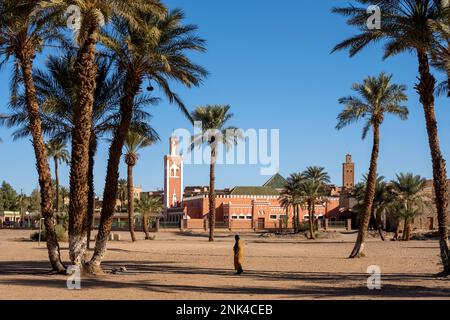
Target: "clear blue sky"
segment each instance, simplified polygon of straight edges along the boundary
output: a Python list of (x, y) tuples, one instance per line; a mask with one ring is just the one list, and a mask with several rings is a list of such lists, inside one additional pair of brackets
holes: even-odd
[[(390, 179), (398, 172), (413, 172), (430, 178), (432, 172), (423, 113), (414, 89), (417, 75), (417, 64), (414, 56), (402, 55), (384, 62), (381, 59), (381, 47), (374, 46), (351, 60), (344, 52), (330, 55), (331, 48), (339, 41), (353, 33), (342, 17), (332, 15), (329, 8), (344, 1), (314, 1), (282, 0), (273, 5), (263, 1), (165, 0), (170, 7), (182, 7), (186, 13), (188, 22), (198, 24), (200, 28), (199, 34), (208, 41), (208, 53), (194, 56), (195, 61), (205, 66), (212, 73), (201, 88), (190, 90), (176, 88), (190, 109), (203, 104), (231, 104), (235, 117), (231, 124), (242, 128), (279, 129), (281, 137), (280, 154), (281, 174), (285, 175), (302, 170), (308, 165), (318, 165), (326, 167), (334, 183), (341, 185), (341, 165), (347, 152), (352, 154), (357, 166), (357, 178), (367, 171), (372, 140), (361, 141), (361, 125), (354, 125), (340, 132), (335, 130), (336, 118), (342, 107), (337, 103), (339, 97), (349, 94), (352, 83), (361, 81), (364, 77), (384, 71), (394, 74), (394, 81), (408, 86), (410, 115), (408, 123), (387, 117), (381, 133), (380, 173)], [(168, 139), (173, 128), (190, 127), (187, 121), (176, 108), (165, 101), (153, 108), (154, 126), (163, 139), (161, 143), (143, 151), (135, 170), (135, 182), (142, 185), (145, 191), (163, 187), (163, 157), (168, 151)], [(0, 136), (5, 141), (0, 146), (0, 180), (7, 180), (17, 189), (29, 193), (37, 184), (32, 148), (28, 140), (12, 142), (9, 130), (0, 127)], [(237, 185), (259, 185), (269, 178), (259, 175), (259, 166), (219, 166), (217, 172), (218, 187), (231, 187)], [(438, 99), (437, 107), (442, 148), (445, 158), (450, 160), (450, 108), (448, 100)], [(208, 185), (208, 166), (190, 166), (185, 168), (185, 185)], [(95, 168), (95, 181), (97, 194), (102, 194), (107, 158), (107, 144), (100, 146)], [(9, 72), (5, 68), (0, 74), (0, 112), (6, 112)], [(62, 166), (60, 175), (63, 185), (68, 185), (69, 168)], [(126, 171), (122, 163), (120, 176), (125, 177)]]

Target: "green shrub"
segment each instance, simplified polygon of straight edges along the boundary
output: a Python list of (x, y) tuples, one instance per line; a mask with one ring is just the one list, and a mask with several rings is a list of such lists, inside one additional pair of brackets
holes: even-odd
[[(67, 241), (68, 239), (67, 231), (65, 229), (62, 225), (56, 225), (55, 227), (55, 231), (57, 238), (58, 241), (63, 242)], [(30, 235), (30, 239), (34, 241), (38, 241), (39, 239), (39, 231), (35, 232)], [(47, 231), (43, 230), (41, 232), (41, 241), (46, 241), (46, 232)]]
[(300, 223), (299, 227), (299, 231), (302, 232), (309, 231), (310, 228), (309, 223), (310, 222), (302, 222), (304, 223)]

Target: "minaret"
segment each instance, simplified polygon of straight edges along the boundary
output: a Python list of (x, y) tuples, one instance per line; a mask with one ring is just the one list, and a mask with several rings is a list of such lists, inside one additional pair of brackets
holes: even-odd
[(343, 186), (342, 184), (343, 189), (348, 190), (353, 190), (355, 185), (355, 165), (352, 160), (352, 156), (350, 155), (346, 155), (346, 160), (344, 164), (343, 165)]
[(164, 159), (164, 168), (165, 172), (164, 177), (164, 205), (167, 213), (167, 209), (178, 208), (182, 207), (183, 197), (183, 166), (184, 162), (183, 157), (178, 153), (179, 141), (177, 137), (171, 137), (170, 142), (169, 155), (166, 155)]

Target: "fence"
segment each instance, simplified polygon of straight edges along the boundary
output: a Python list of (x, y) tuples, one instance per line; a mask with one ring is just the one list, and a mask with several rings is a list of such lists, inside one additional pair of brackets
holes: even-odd
[(328, 222), (328, 228), (331, 229), (347, 229), (347, 221), (343, 220), (331, 220), (329, 221)]

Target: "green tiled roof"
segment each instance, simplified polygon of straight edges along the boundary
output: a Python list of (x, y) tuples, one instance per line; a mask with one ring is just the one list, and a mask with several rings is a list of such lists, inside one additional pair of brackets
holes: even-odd
[(278, 196), (279, 192), (275, 189), (270, 187), (235, 187), (235, 188), (231, 190), (230, 195), (237, 195), (256, 196)]
[(286, 179), (279, 174), (280, 173), (277, 173), (266, 182), (263, 186), (266, 187), (270, 187), (276, 189), (283, 189), (286, 183), (287, 183)]

